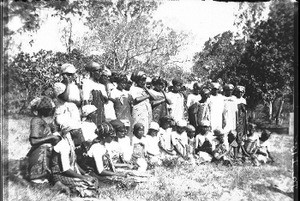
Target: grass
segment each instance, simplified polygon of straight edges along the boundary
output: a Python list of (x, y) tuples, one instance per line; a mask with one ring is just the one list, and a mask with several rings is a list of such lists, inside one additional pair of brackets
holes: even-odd
[[(165, 161), (165, 165), (156, 167), (148, 171), (152, 176), (147, 182), (138, 184), (134, 189), (130, 190), (121, 189), (115, 186), (108, 186), (102, 188), (99, 197), (95, 200), (160, 200), (164, 201), (205, 200), (222, 200), (226, 201), (233, 200), (278, 200), (282, 201), (289, 200), (293, 200), (293, 136), (276, 134), (272, 134), (271, 139), (271, 153), (275, 156), (276, 163), (269, 166), (269, 164), (257, 167), (249, 166), (242, 166), (226, 167), (213, 164), (192, 165), (180, 160), (175, 160)], [(8, 200), (33, 200), (46, 201), (54, 200), (58, 201), (63, 200), (94, 200), (92, 199), (84, 199), (65, 195), (56, 191), (48, 185), (40, 186), (32, 186), (21, 178), (19, 166), (19, 159), (26, 155), (30, 147), (28, 139), (30, 117), (24, 117), (22, 118), (10, 118), (8, 122), (8, 129), (9, 133), (8, 140), (8, 174), (6, 178), (5, 198)]]

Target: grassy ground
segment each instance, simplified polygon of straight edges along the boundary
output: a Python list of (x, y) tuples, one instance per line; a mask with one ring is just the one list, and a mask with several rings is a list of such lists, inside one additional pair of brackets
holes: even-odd
[(219, 166), (212, 164), (207, 164), (196, 166), (174, 161), (170, 167), (160, 166), (149, 171), (152, 176), (146, 183), (140, 183), (132, 190), (125, 190), (112, 186), (103, 188), (98, 198), (94, 199), (84, 199), (65, 195), (46, 185), (42, 186), (33, 186), (20, 178), (19, 159), (25, 156), (30, 147), (28, 139), (30, 117), (20, 119), (10, 118), (9, 121), (8, 152), (8, 173), (4, 200), (37, 200), (41, 201), (48, 200), (64, 201), (71, 200), (166, 200), (222, 200), (226, 201), (233, 200), (278, 200), (282, 201), (289, 200), (293, 200), (293, 137), (285, 134), (272, 134), (271, 139), (271, 153), (275, 156), (276, 163), (272, 165), (265, 165), (257, 167), (249, 166), (239, 166), (229, 167)]

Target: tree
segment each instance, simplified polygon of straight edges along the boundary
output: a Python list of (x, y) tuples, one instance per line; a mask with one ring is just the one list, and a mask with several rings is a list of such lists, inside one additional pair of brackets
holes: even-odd
[[(89, 1), (87, 23), (91, 30), (91, 34), (84, 39), (87, 45), (80, 49), (84, 52), (89, 52), (92, 50), (103, 50), (106, 54), (106, 63), (111, 69), (124, 72), (131, 71), (138, 68), (143, 69), (150, 74), (161, 71), (160, 69), (169, 65), (176, 65), (172, 62), (172, 56), (176, 55), (179, 48), (183, 45), (186, 35), (182, 33), (178, 33), (163, 25), (161, 21), (156, 21), (152, 19), (152, 14), (158, 5), (156, 1), (131, 1), (120, 0), (116, 1)], [(138, 63), (140, 65), (134, 65)]]
[[(264, 7), (262, 4), (253, 4), (249, 9), (244, 11), (239, 15), (237, 15), (238, 19), (236, 25), (243, 28), (244, 39), (229, 31), (220, 34), (206, 42), (203, 50), (195, 55), (193, 71), (199, 75), (206, 75), (213, 79), (220, 77), (226, 82), (230, 82), (234, 84), (240, 84), (246, 86), (246, 95), (248, 108), (252, 110), (260, 103), (265, 103), (269, 109), (269, 120), (276, 118), (276, 123), (279, 123), (279, 118), (284, 102), (294, 91), (294, 71), (295, 67), (294, 40), (294, 13), (299, 12), (291, 1), (271, 1), (269, 14), (267, 20), (259, 20)], [(273, 107), (275, 102), (278, 102), (278, 107)]]
[(246, 46), (246, 50), (242, 58), (242, 64), (247, 66), (247, 75), (251, 78), (248, 83), (254, 86), (253, 95), (256, 94), (261, 97), (264, 102), (268, 103), (269, 111), (269, 119), (275, 118), (277, 123), (280, 113), (275, 111), (275, 115), (273, 115), (272, 106), (278, 97), (282, 100), (280, 106), (277, 111), (281, 111), (284, 100), (285, 97), (293, 92), (294, 84), (294, 70), (295, 66), (294, 41), (294, 12), (295, 14), (293, 3), (289, 1), (277, 1), (271, 3), (269, 17), (267, 21), (262, 21), (256, 26), (248, 40)]

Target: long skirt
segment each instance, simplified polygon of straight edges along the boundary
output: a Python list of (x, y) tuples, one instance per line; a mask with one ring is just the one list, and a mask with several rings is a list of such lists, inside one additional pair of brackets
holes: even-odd
[(98, 180), (95, 178), (93, 182), (94, 183), (88, 183), (78, 178), (69, 177), (59, 173), (55, 173), (54, 175), (53, 173), (53, 179), (54, 183), (58, 182), (58, 181), (65, 185), (65, 186), (69, 187), (71, 191), (78, 194), (82, 197), (96, 197), (98, 193), (99, 185)]
[(98, 125), (105, 121), (104, 104), (104, 99), (102, 94), (101, 91), (97, 90), (92, 90), (92, 96), (93, 96), (91, 104), (95, 106), (97, 108), (95, 117), (91, 120), (97, 125)]
[(143, 101), (146, 103), (139, 103), (139, 104), (134, 106), (133, 109), (132, 114), (133, 120), (133, 124), (140, 123), (144, 125), (144, 135), (146, 135), (148, 131), (150, 124), (152, 120), (152, 109), (150, 104)]
[(153, 117), (152, 121), (159, 123), (160, 118), (165, 116), (168, 115), (167, 104), (164, 102), (152, 108), (152, 111)]
[(28, 159), (28, 172), (27, 172), (29, 181), (30, 180), (43, 179), (49, 179), (50, 173), (51, 172), (49, 166), (50, 159), (52, 151), (51, 147), (49, 145), (45, 144), (40, 146), (31, 148), (27, 155)]

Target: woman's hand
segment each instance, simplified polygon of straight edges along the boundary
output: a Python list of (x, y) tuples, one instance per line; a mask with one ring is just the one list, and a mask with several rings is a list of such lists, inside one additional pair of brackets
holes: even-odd
[(61, 139), (61, 137), (56, 135), (53, 135), (52, 142), (51, 141), (52, 146), (55, 146)]

